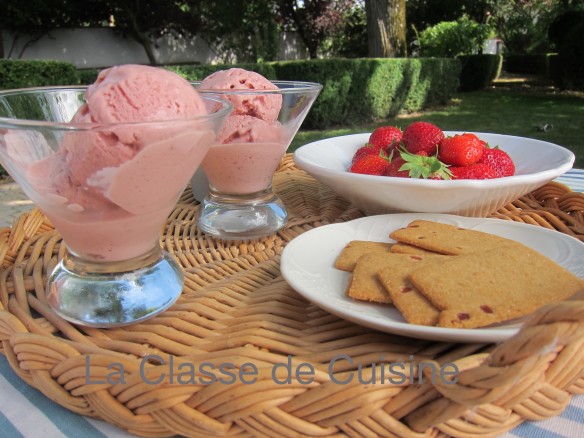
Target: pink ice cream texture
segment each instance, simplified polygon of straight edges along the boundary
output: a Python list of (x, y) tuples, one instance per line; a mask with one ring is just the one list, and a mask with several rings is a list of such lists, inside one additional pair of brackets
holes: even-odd
[(244, 93), (232, 94), (227, 93), (223, 97), (230, 101), (234, 107), (232, 115), (247, 115), (261, 119), (269, 123), (273, 123), (277, 120), (282, 104), (282, 96), (277, 93), (253, 94), (245, 94), (244, 91), (278, 90), (278, 87), (258, 73), (239, 68), (232, 68), (227, 70), (221, 70), (213, 73), (204, 79), (200, 84), (198, 88), (202, 90), (233, 91), (240, 91)]
[(192, 120), (207, 113), (204, 103), (194, 88), (184, 79), (169, 71), (148, 66), (124, 65), (101, 71), (96, 82), (85, 91), (86, 103), (81, 106), (71, 121), (73, 128), (91, 124), (104, 124), (94, 129), (73, 130), (65, 133), (58, 151), (28, 167), (31, 183), (44, 195), (35, 200), (59, 230), (72, 251), (96, 260), (122, 260), (138, 256), (152, 249), (157, 240), (161, 228), (193, 172), (198, 167), (214, 140), (212, 129)]
[[(272, 177), (287, 147), (284, 141), (283, 126), (277, 121), (282, 105), (282, 95), (278, 93), (271, 93), (267, 90), (278, 90), (278, 87), (257, 73), (238, 68), (214, 72), (200, 83), (198, 90), (225, 91), (221, 96), (229, 100), (234, 106), (233, 112), (225, 122), (218, 136), (218, 143), (211, 148), (203, 163), (203, 168), (207, 174), (210, 186), (215, 190), (224, 193), (239, 195), (258, 192), (267, 188), (271, 183)], [(257, 93), (266, 89), (267, 93)], [(248, 91), (254, 91), (254, 94), (247, 94)], [(230, 92), (240, 92), (235, 94)]]

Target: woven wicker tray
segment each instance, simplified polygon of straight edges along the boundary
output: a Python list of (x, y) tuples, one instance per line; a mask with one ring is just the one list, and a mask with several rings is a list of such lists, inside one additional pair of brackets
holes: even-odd
[[(294, 166), (288, 155), (274, 178), (274, 189), (284, 198), (290, 217), (287, 227), (275, 236), (250, 243), (216, 241), (197, 232), (194, 220), (197, 207), (188, 189), (168, 220), (160, 244), (174, 254), (187, 272), (184, 293), (171, 309), (150, 321), (125, 328), (104, 330), (76, 327), (56, 317), (46, 305), (45, 280), (64, 250), (60, 236), (38, 209), (22, 215), (12, 228), (0, 229), (0, 337), (3, 351), (13, 369), (24, 380), (57, 403), (81, 415), (97, 417), (141, 436), (302, 436), (398, 436), (495, 436), (527, 420), (537, 420), (557, 415), (567, 406), (573, 394), (584, 394), (584, 301), (570, 301), (547, 307), (536, 314), (517, 336), (499, 345), (466, 344), (420, 341), (377, 332), (337, 318), (310, 304), (289, 288), (279, 274), (279, 256), (286, 243), (303, 232), (321, 225), (355, 219), (362, 214)], [(563, 185), (552, 183), (506, 206), (491, 216), (555, 229), (584, 240), (584, 195), (573, 193)], [(455, 363), (460, 372), (456, 385), (427, 379), (420, 384), (360, 383), (355, 377), (349, 385), (333, 381), (327, 367), (340, 353), (353, 358), (353, 365), (344, 360), (334, 374), (338, 378), (362, 365), (362, 381), (371, 378), (371, 362)], [(188, 373), (179, 379), (176, 375), (191, 369), (192, 363), (257, 367), (257, 380), (253, 385), (226, 380), (210, 384)], [(277, 364), (286, 364), (290, 356), (293, 370), (302, 362), (315, 368), (313, 382), (293, 377), (288, 384), (278, 384), (273, 377), (286, 381), (286, 370), (273, 374)], [(162, 366), (144, 358), (153, 354), (165, 360)]]

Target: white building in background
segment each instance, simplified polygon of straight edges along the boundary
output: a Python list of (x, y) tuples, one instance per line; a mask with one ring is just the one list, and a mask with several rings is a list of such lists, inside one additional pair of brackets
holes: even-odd
[(501, 39), (497, 38), (489, 38), (485, 43), (485, 45), (483, 49), (483, 53), (488, 54), (495, 54), (499, 55), (502, 54), (503, 50), (503, 42)]
[[(7, 59), (21, 59), (25, 60), (42, 59), (47, 59), (70, 62), (79, 68), (99, 68), (128, 63), (149, 64), (148, 58), (142, 46), (132, 39), (124, 37), (110, 28), (81, 28), (77, 29), (64, 29), (52, 31), (49, 35), (25, 47), (30, 38), (22, 37), (14, 41), (13, 35), (4, 33), (2, 39), (4, 43), (4, 54)], [(220, 58), (213, 51), (200, 37), (194, 37), (190, 39), (181, 38), (177, 39), (171, 36), (164, 36), (153, 43), (153, 51), (159, 64), (192, 64), (196, 63), (205, 64), (220, 62)], [(295, 33), (283, 33), (281, 39), (279, 60), (307, 59), (308, 55)]]

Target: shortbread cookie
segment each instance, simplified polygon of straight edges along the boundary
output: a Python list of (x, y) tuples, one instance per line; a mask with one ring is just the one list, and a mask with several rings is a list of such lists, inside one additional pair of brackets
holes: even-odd
[(415, 220), (405, 228), (398, 229), (390, 234), (391, 239), (425, 249), (443, 254), (455, 255), (487, 250), (505, 245), (516, 245), (516, 242), (495, 235), (474, 230), (463, 229), (455, 226), (441, 223), (423, 220)]
[(347, 291), (347, 295), (353, 299), (381, 303), (392, 303), (389, 295), (379, 280), (378, 274), (380, 270), (391, 267), (391, 263), (387, 256), (392, 254), (377, 254), (373, 253), (362, 255), (358, 260), (352, 273)]
[(379, 270), (379, 278), (381, 283), (387, 292), (396, 308), (400, 311), (405, 320), (409, 323), (421, 325), (433, 326), (438, 323), (439, 312), (426, 297), (419, 292), (410, 281), (408, 277), (411, 273), (420, 268), (429, 264), (436, 263), (441, 263), (445, 260), (449, 260), (452, 256), (429, 254), (391, 254), (389, 261), (390, 266), (386, 269)]
[(529, 314), (546, 304), (568, 298), (584, 287), (584, 281), (538, 252), (520, 244), (516, 244), (478, 253), (466, 254), (450, 258), (442, 263), (423, 266), (413, 272), (409, 277), (414, 286), (440, 311), (438, 326), (445, 327), (475, 328), (502, 322)]
[(437, 254), (436, 252), (428, 250), (408, 244), (401, 242), (397, 242), (390, 247), (390, 252), (394, 253), (407, 254)]
[(391, 243), (355, 240), (348, 243), (341, 252), (337, 258), (335, 264), (335, 268), (349, 272), (352, 272), (358, 259), (364, 254), (379, 253), (390, 253)]

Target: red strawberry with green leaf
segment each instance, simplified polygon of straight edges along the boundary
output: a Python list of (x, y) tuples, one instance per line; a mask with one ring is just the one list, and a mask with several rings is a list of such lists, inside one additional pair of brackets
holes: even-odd
[(349, 169), (349, 172), (354, 173), (372, 175), (376, 175), (380, 176), (385, 174), (386, 170), (389, 165), (389, 161), (387, 157), (379, 155), (366, 155), (366, 156), (354, 162)]
[(404, 150), (394, 157), (390, 157), (390, 165), (386, 172), (386, 176), (392, 176), (416, 178), (431, 179), (450, 179), (450, 172), (448, 168), (434, 156), (428, 156), (412, 154)]
[(394, 126), (383, 126), (374, 130), (370, 136), (368, 141), (368, 145), (375, 148), (379, 151), (382, 150), (387, 152), (391, 145), (397, 145), (401, 142), (402, 136), (402, 130)]
[(498, 177), (511, 176), (515, 174), (515, 166), (513, 161), (509, 155), (504, 151), (497, 147), (493, 148), (486, 147), (484, 151), (482, 156), (478, 163), (482, 163), (487, 164), (494, 169)]
[(494, 169), (487, 164), (481, 163), (477, 163), (467, 166), (463, 166), (459, 167), (455, 166), (450, 167), (449, 169), (452, 174), (452, 180), (461, 179), (490, 179), (497, 178), (497, 175)]
[(404, 130), (402, 140), (408, 152), (415, 154), (426, 153), (428, 157), (435, 155), (437, 146), (444, 137), (443, 131), (435, 125), (427, 122), (419, 121), (408, 125)]
[(446, 164), (453, 166), (469, 166), (478, 162), (482, 156), (485, 149), (484, 142), (475, 135), (470, 133), (464, 133), (464, 134), (447, 137), (440, 142), (438, 152), (438, 158)]
[(384, 176), (396, 177), (409, 178), (409, 170), (400, 170), (406, 162), (398, 153), (397, 156), (394, 156), (389, 163), (389, 165), (386, 170)]

